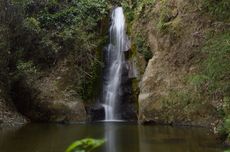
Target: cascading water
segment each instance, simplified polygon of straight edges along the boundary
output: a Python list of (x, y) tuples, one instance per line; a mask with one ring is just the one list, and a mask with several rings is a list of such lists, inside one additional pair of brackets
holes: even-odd
[(111, 18), (112, 19), (112, 23), (110, 29), (110, 43), (105, 53), (105, 66), (103, 88), (103, 97), (105, 112), (105, 120), (108, 121), (112, 121), (120, 119), (118, 114), (117, 113), (117, 104), (119, 101), (122, 93), (121, 86), (123, 67), (124, 67), (126, 63), (124, 53), (124, 51), (128, 51), (130, 47), (130, 42), (126, 34), (125, 27), (125, 18), (122, 7), (118, 7), (113, 10)]

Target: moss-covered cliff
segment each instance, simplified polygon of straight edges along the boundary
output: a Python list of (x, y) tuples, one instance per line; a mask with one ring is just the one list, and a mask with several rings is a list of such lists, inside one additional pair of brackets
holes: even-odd
[(226, 1), (208, 1), (170, 0), (148, 0), (150, 1), (134, 2), (132, 6), (126, 4), (124, 7), (128, 8), (130, 20), (132, 25), (132, 34), (136, 39), (138, 35), (142, 35), (143, 39), (152, 52), (153, 56), (149, 61), (143, 77), (140, 83), (139, 106), (139, 122), (153, 122), (171, 124), (196, 125), (211, 127), (216, 131), (220, 131), (229, 132), (229, 116), (230, 112), (229, 107), (229, 91), (230, 81), (229, 74), (230, 68), (229, 21), (229, 13), (230, 3)]

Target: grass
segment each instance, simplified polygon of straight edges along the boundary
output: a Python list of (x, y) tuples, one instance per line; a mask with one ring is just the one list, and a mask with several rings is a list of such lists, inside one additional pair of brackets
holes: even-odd
[(204, 0), (202, 3), (203, 9), (207, 12), (213, 16), (218, 20), (229, 20), (230, 16), (229, 10), (230, 8), (230, 1), (228, 0)]
[(225, 119), (222, 127), (220, 130), (221, 133), (230, 135), (230, 34), (229, 30), (224, 32), (211, 34), (202, 49), (202, 52), (206, 55), (206, 59), (200, 63), (200, 71), (196, 74), (190, 77), (188, 82), (195, 87), (197, 91), (204, 95), (209, 97), (208, 101), (209, 100), (213, 100), (223, 104), (222, 105), (218, 111), (221, 111), (221, 116)]

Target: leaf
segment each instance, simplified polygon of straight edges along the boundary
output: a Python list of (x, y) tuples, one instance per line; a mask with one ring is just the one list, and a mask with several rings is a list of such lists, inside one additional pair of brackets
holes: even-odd
[(74, 142), (69, 146), (65, 152), (89, 152), (105, 143), (105, 140), (103, 139), (97, 139), (88, 138), (80, 140)]

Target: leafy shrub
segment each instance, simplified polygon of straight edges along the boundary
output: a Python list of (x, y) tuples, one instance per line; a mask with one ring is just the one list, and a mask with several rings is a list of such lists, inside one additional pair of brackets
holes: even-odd
[(40, 22), (36, 20), (36, 19), (32, 17), (29, 17), (25, 19), (24, 22), (24, 26), (27, 30), (37, 33), (39, 33), (41, 29), (40, 26)]
[(155, 1), (157, 0), (143, 0), (141, 1), (137, 1), (135, 5), (136, 7), (136, 8), (135, 12), (136, 10), (135, 15), (137, 15), (138, 16), (142, 14), (142, 10), (143, 11), (145, 7), (155, 4)]
[[(109, 10), (109, 2), (105, 0), (79, 0), (67, 1), (51, 0), (45, 1), (23, 0), (14, 0), (13, 5), (19, 6), (23, 13), (23, 17), (22, 20), (15, 30), (11, 39), (11, 48), (13, 52), (12, 58), (13, 62), (12, 67), (19, 72), (30, 73), (35, 73), (36, 69), (34, 65), (40, 70), (46, 70), (55, 65), (64, 58), (68, 57), (68, 61), (71, 62), (70, 71), (74, 78), (70, 84), (66, 83), (63, 87), (63, 82), (60, 88), (64, 89), (68, 86), (75, 90), (82, 99), (87, 100), (91, 99), (95, 92), (100, 74), (101, 62), (101, 54), (97, 52), (104, 42), (102, 40), (107, 33), (100, 33), (100, 23), (103, 18), (107, 17)], [(66, 79), (71, 76), (66, 74)]]
[(105, 140), (99, 139), (95, 139), (88, 138), (84, 139), (81, 140), (77, 141), (76, 141), (69, 146), (66, 150), (65, 152), (90, 152), (95, 149), (99, 147), (104, 144)]
[(227, 117), (224, 121), (224, 128), (227, 134), (228, 134), (228, 138), (230, 139), (230, 116), (228, 119)]
[(131, 20), (132, 22), (135, 16), (133, 9), (134, 9), (134, 4), (130, 4), (130, 2), (126, 1), (122, 1), (122, 3), (121, 4), (124, 9), (125, 14), (127, 22), (128, 24), (129, 22), (130, 24)]
[[(53, 5), (51, 4), (47, 6), (43, 11), (42, 9), (42, 13), (39, 17), (39, 20), (42, 24), (43, 27), (50, 29), (50, 28), (54, 28), (61, 29), (65, 27), (65, 28), (72, 25), (80, 24), (84, 22), (89, 23), (91, 23), (87, 25), (92, 25), (93, 23), (97, 23), (104, 15), (108, 13), (107, 9), (108, 4), (107, 1), (101, 0), (103, 1), (95, 0), (81, 0), (79, 1), (74, 1), (70, 2), (64, 7), (55, 10), (59, 10), (57, 11), (49, 11), (51, 6), (53, 7)], [(55, 2), (55, 5), (57, 5), (57, 2)]]
[(24, 62), (23, 61), (19, 61), (17, 64), (17, 69), (21, 72), (22, 72), (26, 74), (33, 74), (37, 73), (37, 70), (32, 61)]
[(148, 45), (141, 34), (137, 34), (135, 39), (135, 43), (137, 47), (137, 51), (144, 56), (145, 60), (147, 61), (152, 58), (153, 55), (151, 50), (150, 49)]

